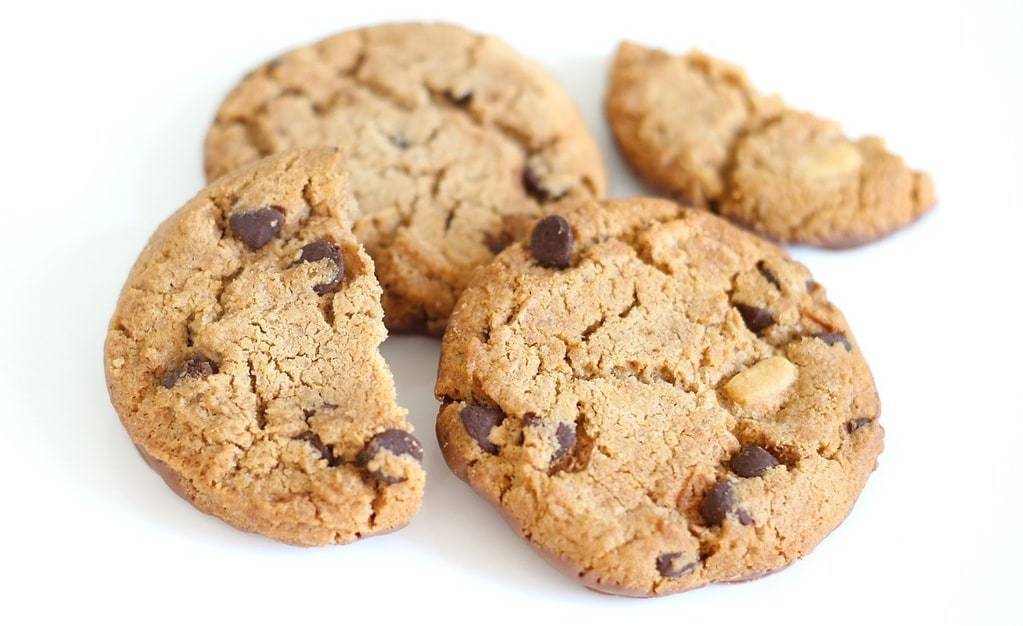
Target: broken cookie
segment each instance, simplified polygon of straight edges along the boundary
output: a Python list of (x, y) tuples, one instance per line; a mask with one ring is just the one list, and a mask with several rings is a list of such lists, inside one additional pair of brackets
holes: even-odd
[(421, 448), (396, 401), (392, 377), (377, 349), (386, 334), (373, 264), (347, 226), (357, 207), (350, 189), (346, 160), (336, 148), (285, 151), (218, 179), (170, 217), (156, 231), (130, 273), (109, 328), (105, 350), (107, 380), (111, 398), (123, 424), (146, 459), (176, 491), (199, 508), (245, 530), (301, 546), (345, 542), (403, 527), (419, 509), (425, 480)]

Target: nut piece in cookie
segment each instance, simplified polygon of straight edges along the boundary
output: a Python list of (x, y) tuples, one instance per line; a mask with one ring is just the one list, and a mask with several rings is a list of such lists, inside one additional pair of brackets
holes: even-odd
[(724, 391), (735, 402), (744, 407), (748, 407), (768, 405), (778, 400), (795, 381), (798, 373), (798, 368), (782, 356), (773, 356), (756, 363), (733, 377), (725, 384)]
[[(819, 285), (806, 286), (811, 273), (776, 246), (713, 215), (661, 199), (566, 200), (548, 220), (550, 230), (507, 246), (492, 263), (478, 269), (462, 296), (444, 336), (435, 394), (441, 403), (435, 430), (448, 468), (494, 506), (530, 544), (573, 579), (603, 592), (637, 596), (666, 595), (713, 583), (753, 578), (778, 570), (814, 549), (847, 515), (873, 469), (882, 444), (878, 401), (868, 366), (846, 323)], [(559, 256), (571, 269), (541, 266), (550, 248), (561, 252), (571, 231), (571, 252)]]
[(839, 248), (868, 243), (906, 225), (931, 209), (935, 203), (932, 181), (926, 174), (912, 170), (876, 136), (855, 140), (845, 137), (837, 124), (785, 107), (779, 98), (761, 96), (739, 68), (696, 51), (678, 56), (626, 42), (620, 45), (612, 67), (606, 105), (608, 119), (623, 154), (640, 176), (687, 204), (711, 207), (732, 220), (776, 240)]

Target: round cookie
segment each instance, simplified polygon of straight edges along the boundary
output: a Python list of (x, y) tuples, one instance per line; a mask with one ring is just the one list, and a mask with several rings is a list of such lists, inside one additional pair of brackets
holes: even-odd
[(759, 96), (740, 69), (695, 51), (679, 57), (626, 42), (621, 45), (613, 63), (606, 104), (609, 123), (626, 158), (643, 178), (688, 204), (706, 206), (747, 227), (776, 240), (830, 247), (847, 247), (873, 241), (909, 224), (935, 205), (933, 186), (927, 174), (911, 171), (899, 157), (887, 151), (881, 139), (870, 136), (854, 142), (843, 136), (837, 124), (784, 107), (778, 98)]
[(211, 180), (249, 161), (293, 146), (339, 145), (351, 148), (350, 172), (361, 212), (352, 229), (374, 259), (384, 292), (385, 321), (391, 330), (440, 333), (473, 268), (490, 260), (496, 252), (525, 233), (522, 229), (554, 200), (604, 194), (605, 181), (600, 154), (571, 100), (546, 72), (493, 37), (477, 35), (450, 24), (384, 24), (350, 31), (285, 54), (250, 73), (225, 99), (207, 136), (205, 148), (206, 172)]
[(883, 449), (879, 405), (871, 374), (845, 321), (804, 267), (774, 246), (706, 212), (652, 199), (569, 202), (536, 226), (529, 241), (513, 245), (477, 273), (459, 301), (444, 338), (436, 394), (442, 402), (436, 430), (449, 467), (502, 512), (512, 526), (553, 563), (591, 588), (611, 593), (642, 596), (675, 593), (715, 582), (747, 580), (774, 571), (805, 555), (846, 517)]
[(396, 401), (392, 377), (377, 349), (386, 334), (372, 259), (360, 247), (347, 225), (358, 207), (350, 190), (344, 157), (337, 148), (286, 151), (218, 179), (170, 217), (157, 229), (130, 272), (109, 327), (105, 350), (106, 379), (114, 407), (139, 450), (175, 491), (203, 510), (239, 528), (298, 545), (342, 543), (403, 527), (419, 509), (425, 479), (421, 448)]
[(900, 158), (886, 150), (883, 140), (873, 136), (854, 141), (844, 137), (838, 124), (802, 112), (789, 110), (747, 134), (736, 143), (734, 161), (729, 177), (729, 190), (717, 206), (721, 214), (774, 239), (837, 248), (855, 246), (875, 240), (914, 221), (935, 205), (933, 186), (929, 175), (910, 170)]

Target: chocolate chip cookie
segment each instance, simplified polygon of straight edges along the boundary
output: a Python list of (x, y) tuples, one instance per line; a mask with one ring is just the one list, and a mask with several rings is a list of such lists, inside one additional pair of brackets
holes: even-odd
[(785, 107), (778, 98), (757, 93), (741, 69), (696, 51), (680, 56), (626, 42), (621, 45), (614, 60), (606, 104), (608, 119), (623, 153), (640, 176), (687, 204), (707, 207), (772, 239), (831, 247), (848, 247), (872, 241), (914, 221), (936, 204), (932, 182), (926, 174), (910, 170), (899, 157), (887, 151), (881, 138), (867, 137), (856, 141), (846, 138), (837, 124)]
[(778, 248), (706, 212), (655, 199), (568, 202), (536, 224), (529, 239), (511, 246), (476, 274), (457, 305), (444, 338), (436, 395), (442, 402), (437, 425), (438, 438), (449, 467), (502, 512), (514, 528), (555, 564), (593, 589), (625, 595), (663, 595), (715, 582), (747, 580), (774, 571), (805, 555), (847, 516), (882, 450), (879, 404), (870, 372), (844, 318), (805, 268)]
[(286, 54), (256, 69), (232, 90), (221, 107), (206, 139), (206, 173), (211, 180), (246, 162), (293, 146), (338, 145), (350, 148), (352, 183), (362, 211), (353, 230), (373, 258), (384, 293), (385, 320), (389, 329), (440, 334), (472, 270), (524, 233), (525, 226), (558, 199), (604, 194), (605, 181), (600, 154), (570, 99), (546, 72), (494, 38), (471, 33), (451, 24), (385, 24), (346, 32)]
[(109, 328), (105, 349), (107, 382), (114, 407), (138, 448), (175, 491), (203, 510), (240, 528), (299, 545), (342, 543), (403, 527), (419, 508), (425, 479), (421, 447), (396, 400), (392, 378), (377, 349), (386, 334), (373, 264), (347, 226), (357, 209), (341, 152), (335, 148), (287, 151), (240, 169), (214, 182), (171, 216), (157, 229), (130, 272)]

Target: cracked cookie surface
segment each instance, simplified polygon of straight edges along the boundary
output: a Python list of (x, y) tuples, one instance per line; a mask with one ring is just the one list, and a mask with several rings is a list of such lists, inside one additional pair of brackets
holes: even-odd
[(523, 227), (557, 199), (603, 194), (605, 182), (601, 157), (573, 103), (549, 75), (498, 40), (446, 24), (388, 24), (345, 32), (310, 46), (291, 51), (251, 72), (225, 99), (208, 134), (205, 149), (206, 171), (210, 180), (248, 161), (294, 146), (339, 145), (350, 150), (352, 183), (362, 211), (352, 229), (374, 259), (383, 290), (387, 328), (440, 334), (472, 268), (489, 261), (498, 250), (521, 236)]
[[(553, 563), (594, 589), (628, 595), (662, 595), (723, 581), (745, 580), (771, 572), (806, 554), (847, 515), (883, 449), (878, 400), (870, 372), (843, 317), (804, 267), (776, 247), (708, 213), (653, 199), (566, 202), (555, 211), (569, 223), (573, 234), (554, 237), (548, 227), (530, 241), (513, 245), (479, 271), (461, 297), (444, 338), (436, 394), (442, 402), (436, 429), (449, 467), (502, 512), (512, 526)], [(564, 268), (537, 261), (553, 248), (569, 250)]]
[(170, 217), (157, 229), (130, 272), (109, 328), (105, 349), (107, 382), (113, 404), (139, 450), (175, 491), (199, 508), (243, 529), (297, 545), (344, 543), (404, 526), (419, 509), (425, 478), (421, 465), (422, 451), (396, 401), (392, 377), (377, 349), (386, 335), (373, 264), (347, 226), (357, 210), (342, 153), (336, 148), (285, 151), (218, 179)]
[(785, 107), (777, 97), (760, 95), (739, 68), (696, 51), (677, 56), (624, 41), (614, 58), (606, 104), (608, 119), (624, 155), (640, 176), (686, 203), (708, 207), (739, 223), (776, 240), (832, 247), (849, 247), (875, 240), (916, 220), (935, 205), (932, 181), (926, 174), (910, 170), (901, 158), (887, 151), (882, 140), (873, 136), (854, 141), (845, 137), (837, 124)]

